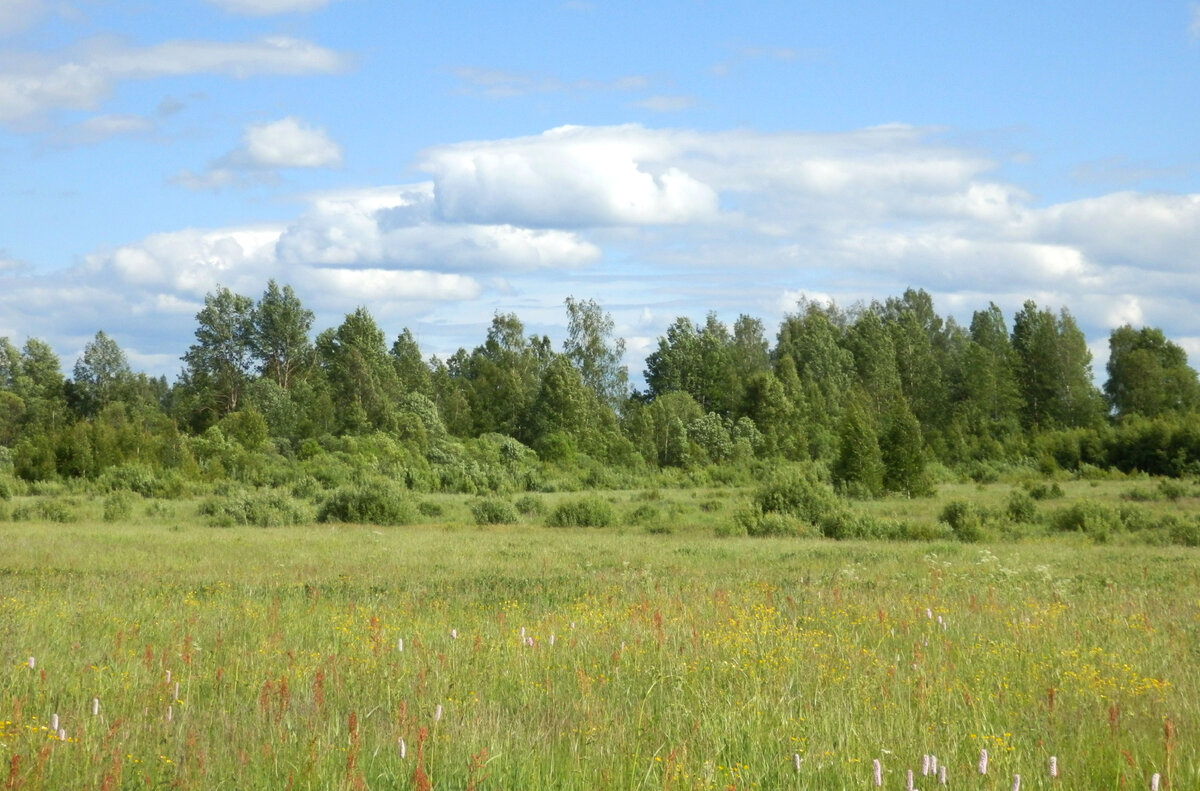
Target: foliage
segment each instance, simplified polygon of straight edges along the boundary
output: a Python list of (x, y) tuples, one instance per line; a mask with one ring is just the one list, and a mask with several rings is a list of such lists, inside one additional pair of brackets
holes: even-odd
[[(277, 490), (249, 490), (239, 489), (225, 495), (208, 498), (200, 504), (198, 512), (208, 518), (210, 526), (229, 527), (236, 525), (247, 525), (261, 527), (274, 527), (307, 523), (311, 520), (311, 515), (287, 494)], [(340, 521), (354, 521), (347, 518)]]
[(406, 491), (394, 483), (378, 480), (371, 480), (362, 484), (342, 486), (333, 491), (320, 505), (316, 517), (318, 522), (336, 522), (384, 525), (398, 525), (411, 523), (413, 519), (413, 506)]
[(518, 510), (509, 502), (492, 497), (486, 497), (475, 500), (471, 504), (470, 509), (477, 525), (513, 524), (519, 521)]
[(559, 503), (551, 510), (546, 519), (546, 525), (554, 527), (608, 527), (614, 522), (615, 516), (612, 506), (604, 500), (595, 496), (567, 499)]

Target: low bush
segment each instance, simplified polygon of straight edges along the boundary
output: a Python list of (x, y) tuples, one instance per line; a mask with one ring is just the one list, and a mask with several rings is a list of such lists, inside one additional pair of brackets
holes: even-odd
[(337, 522), (388, 525), (408, 524), (413, 518), (413, 507), (404, 488), (390, 482), (372, 481), (359, 485), (340, 486), (327, 497), (318, 509), (317, 518), (318, 522)]
[(305, 523), (310, 519), (305, 510), (288, 495), (278, 490), (254, 491), (244, 490), (220, 496), (211, 497), (200, 504), (199, 513), (207, 517), (210, 525), (221, 527), (244, 525), (263, 527), (285, 526)]
[(472, 501), (470, 508), (477, 525), (508, 524), (513, 524), (519, 521), (519, 515), (516, 508), (512, 504), (497, 498), (485, 498)]
[(611, 525), (614, 520), (613, 508), (609, 503), (597, 497), (585, 497), (563, 501), (552, 510), (547, 518), (547, 525), (555, 527), (606, 527)]
[(130, 520), (132, 518), (134, 502), (139, 499), (137, 495), (128, 491), (115, 491), (106, 496), (103, 502), (103, 521), (110, 523)]
[(1037, 519), (1037, 507), (1031, 495), (1026, 491), (1019, 489), (1014, 489), (1009, 494), (1005, 506), (1005, 514), (1014, 522), (1021, 524), (1033, 524)]
[(518, 512), (526, 516), (537, 516), (545, 513), (545, 506), (542, 500), (536, 496), (527, 494), (520, 497), (516, 500), (514, 505)]
[(944, 507), (939, 517), (939, 521), (948, 525), (956, 539), (968, 543), (982, 541), (985, 537), (984, 523), (985, 515), (971, 503), (963, 500), (951, 500)]

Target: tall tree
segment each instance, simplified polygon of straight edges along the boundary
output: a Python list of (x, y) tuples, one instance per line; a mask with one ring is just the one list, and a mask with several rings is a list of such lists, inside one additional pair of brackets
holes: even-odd
[(273, 380), (284, 390), (289, 389), (297, 373), (310, 363), (313, 348), (309, 338), (315, 315), (303, 306), (290, 285), (286, 285), (281, 289), (273, 278), (253, 311), (247, 340), (251, 352), (258, 362), (259, 373)]
[(1128, 324), (1111, 331), (1109, 342), (1110, 356), (1106, 367), (1108, 375), (1104, 388), (1110, 407), (1120, 416), (1136, 414), (1152, 418), (1165, 413), (1189, 411), (1200, 405), (1200, 388), (1196, 371), (1188, 365), (1186, 351), (1166, 338), (1160, 329), (1147, 327), (1137, 330)]
[(570, 296), (565, 300), (568, 316), (568, 331), (564, 346), (564, 354), (579, 372), (583, 382), (599, 400), (616, 410), (627, 400), (629, 390), (627, 369), (622, 363), (625, 350), (625, 340), (615, 336), (615, 321), (593, 300), (580, 301)]
[(249, 297), (239, 295), (224, 287), (219, 287), (216, 292), (206, 295), (204, 307), (197, 315), (196, 341), (182, 358), (185, 364), (184, 387), (191, 397), (189, 401), (197, 427), (211, 425), (226, 414), (235, 411), (253, 368), (254, 357), (251, 342), (253, 327), (254, 303)]
[(419, 347), (411, 331), (406, 327), (399, 334), (391, 347), (390, 355), (402, 389), (406, 392), (415, 392), (427, 397), (433, 396), (430, 366), (424, 361)]
[(126, 356), (117, 343), (102, 331), (98, 331), (92, 341), (85, 345), (83, 352), (75, 364), (70, 390), (75, 411), (83, 417), (93, 417), (106, 406), (120, 398), (123, 390), (128, 388), (134, 377)]
[(395, 428), (395, 400), (401, 395), (395, 370), (387, 353), (383, 333), (369, 312), (362, 306), (345, 317), (337, 328), (323, 331), (317, 338), (316, 349), (320, 364), (325, 373), (341, 431), (356, 434), (378, 430), (389, 431)]
[(1027, 301), (1014, 319), (1012, 345), (1016, 353), (1018, 378), (1024, 402), (1024, 424), (1033, 429), (1086, 426), (1094, 424), (1102, 415), (1101, 399), (1092, 381), (1091, 355), (1086, 346), (1086, 340), (1065, 308), (1056, 317), (1050, 310), (1039, 310), (1033, 301)]

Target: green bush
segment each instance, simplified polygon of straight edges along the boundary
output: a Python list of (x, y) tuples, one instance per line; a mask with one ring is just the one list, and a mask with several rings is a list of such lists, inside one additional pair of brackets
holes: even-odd
[(820, 480), (811, 467), (790, 467), (771, 476), (753, 495), (752, 501), (762, 514), (775, 513), (789, 515), (811, 525), (817, 525), (826, 516), (844, 507), (843, 502), (835, 493), (830, 485)]
[(8, 475), (0, 475), (0, 500), (10, 500), (13, 496), (16, 488), (15, 483)]
[(391, 482), (373, 481), (360, 485), (342, 486), (333, 491), (320, 506), (317, 515), (318, 522), (339, 522), (385, 525), (407, 524), (413, 520), (413, 508), (405, 489)]
[(547, 525), (555, 527), (608, 527), (614, 522), (614, 514), (611, 505), (602, 499), (593, 496), (563, 501), (556, 506), (550, 513), (547, 519)]
[(441, 504), (434, 501), (423, 500), (417, 504), (417, 510), (420, 515), (432, 518), (440, 517), (444, 514), (444, 510)]
[(1054, 513), (1050, 523), (1053, 530), (1060, 532), (1078, 532), (1086, 534), (1099, 541), (1106, 541), (1113, 532), (1120, 531), (1124, 526), (1124, 522), (1119, 512), (1109, 506), (1097, 502), (1084, 500), (1075, 503)]
[(138, 498), (134, 493), (126, 491), (116, 491), (106, 496), (103, 503), (103, 520), (108, 523), (126, 521), (132, 518), (134, 501)]
[(1025, 486), (1030, 496), (1035, 500), (1059, 499), (1063, 497), (1065, 493), (1059, 483), (1055, 482), (1048, 483), (1041, 482), (1039, 483), (1027, 483)]
[(1200, 518), (1193, 514), (1190, 518), (1183, 517), (1172, 520), (1170, 527), (1170, 534), (1171, 542), (1178, 545), (1193, 547), (1200, 546)]
[(984, 524), (984, 516), (972, 503), (961, 500), (952, 500), (945, 505), (938, 520), (949, 525), (954, 537), (963, 542), (979, 542), (985, 537)]
[(1171, 479), (1163, 478), (1158, 483), (1158, 489), (1164, 498), (1173, 502), (1189, 495), (1189, 487), (1185, 482), (1175, 479)]
[(545, 513), (545, 506), (542, 500), (536, 496), (527, 494), (522, 496), (516, 500), (515, 505), (516, 509), (522, 514), (526, 516), (536, 516)]
[(200, 504), (199, 514), (209, 517), (209, 524), (220, 527), (228, 527), (236, 525), (248, 525), (262, 527), (282, 526), (300, 524), (308, 521), (308, 514), (288, 494), (275, 490), (261, 491), (238, 491), (223, 496), (211, 497)]
[(1014, 489), (1009, 493), (1005, 507), (1005, 514), (1014, 522), (1021, 524), (1033, 524), (1037, 518), (1037, 506), (1029, 493), (1020, 489)]
[(649, 525), (658, 522), (660, 515), (659, 509), (647, 503), (643, 503), (632, 510), (627, 516), (625, 521), (629, 524), (634, 525)]
[(752, 504), (736, 510), (733, 516), (734, 527), (731, 534), (759, 537), (814, 535), (815, 531), (813, 525), (794, 516), (776, 511), (763, 511), (756, 505)]
[(516, 508), (506, 501), (495, 498), (484, 498), (473, 501), (470, 507), (477, 525), (512, 524), (519, 521), (519, 516)]

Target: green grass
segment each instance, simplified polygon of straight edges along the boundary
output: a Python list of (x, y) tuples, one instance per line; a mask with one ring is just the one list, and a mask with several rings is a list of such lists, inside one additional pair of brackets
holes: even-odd
[[(28, 789), (91, 788), (420, 788), (424, 777), (437, 789), (869, 788), (872, 760), (882, 761), (885, 788), (904, 788), (904, 773), (932, 752), (948, 767), (951, 788), (1008, 789), (1019, 772), (1023, 789), (1145, 788), (1156, 771), (1178, 789), (1200, 786), (1200, 556), (1185, 548), (1099, 545), (1077, 534), (987, 544), (834, 542), (810, 539), (712, 538), (712, 526), (732, 512), (737, 494), (697, 491), (600, 493), (620, 516), (650, 504), (674, 533), (649, 534), (644, 526), (554, 529), (534, 517), (521, 524), (475, 527), (467, 498), (438, 498), (445, 514), (413, 526), (205, 527), (190, 502), (170, 503), (174, 516), (147, 515), (142, 502), (129, 522), (100, 522), (101, 503), (77, 502), (78, 522), (0, 522), (0, 787)], [(1011, 485), (952, 488), (934, 500), (886, 500), (857, 506), (911, 519), (933, 518), (948, 498), (970, 498), (985, 508), (1003, 502)], [(1116, 506), (1131, 484), (1071, 482), (1063, 502), (1041, 501), (1038, 508), (1061, 508), (1069, 499), (1095, 495)], [(980, 748), (991, 754), (989, 775), (975, 773)], [(67, 740), (51, 737), (48, 720), (56, 713)], [(1053, 754), (1062, 776), (1051, 784), (1045, 766)], [(545, 495), (547, 511), (575, 494)], [(1185, 508), (1189, 503), (1153, 501), (1143, 506)]]

